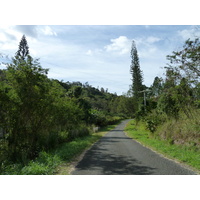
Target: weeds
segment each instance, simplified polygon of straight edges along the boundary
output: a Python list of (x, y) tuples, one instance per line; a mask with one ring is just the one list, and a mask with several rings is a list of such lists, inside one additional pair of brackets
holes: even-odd
[(58, 146), (57, 148), (48, 152), (43, 151), (39, 153), (39, 155), (35, 160), (31, 160), (27, 165), (9, 163), (5, 163), (1, 168), (1, 174), (8, 175), (45, 175), (56, 174), (58, 166), (69, 163), (76, 157), (81, 154), (84, 150), (88, 148), (95, 142), (103, 136), (108, 131), (114, 128), (117, 125), (111, 125), (103, 128), (98, 132), (90, 135), (81, 137), (82, 138), (77, 138), (70, 142), (67, 142)]
[(193, 111), (193, 117), (189, 118), (182, 114), (179, 120), (172, 119), (167, 121), (161, 125), (159, 127), (156, 133), (162, 139), (170, 140), (177, 144), (189, 146), (195, 146), (200, 149), (200, 120), (199, 115), (200, 117), (200, 111), (199, 110)]
[(138, 125), (136, 127), (136, 124), (134, 120), (130, 121), (125, 130), (130, 138), (131, 136), (132, 138), (137, 140), (146, 146), (147, 146), (161, 153), (170, 158), (176, 159), (198, 170), (200, 170), (200, 149), (193, 143), (189, 144), (191, 145), (173, 144), (175, 143), (169, 140), (161, 140), (160, 137), (153, 135), (150, 131), (146, 130), (144, 122), (140, 121)]

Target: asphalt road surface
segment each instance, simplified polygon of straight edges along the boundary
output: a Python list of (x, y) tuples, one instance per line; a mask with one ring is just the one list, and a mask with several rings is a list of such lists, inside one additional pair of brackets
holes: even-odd
[(76, 175), (192, 175), (196, 173), (185, 168), (179, 164), (171, 160), (165, 158), (145, 147), (140, 144), (132, 139), (126, 136), (123, 130), (128, 120), (125, 120), (120, 124), (113, 130), (109, 132), (90, 148), (85, 154), (83, 158), (77, 165), (74, 171), (71, 172), (71, 174)]

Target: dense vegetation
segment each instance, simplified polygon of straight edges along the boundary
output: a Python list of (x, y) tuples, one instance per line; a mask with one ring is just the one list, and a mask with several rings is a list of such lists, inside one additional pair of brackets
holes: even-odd
[(164, 68), (166, 69), (165, 78), (156, 77), (151, 87), (146, 92), (147, 97), (146, 106), (141, 98), (140, 108), (137, 112), (136, 117), (137, 122), (142, 121), (146, 123), (146, 128), (151, 131), (152, 136), (159, 139), (167, 141), (172, 144), (182, 145), (195, 147), (198, 152), (200, 149), (200, 85), (199, 81), (200, 73), (200, 42), (199, 38), (192, 40), (188, 39), (183, 46), (182, 50), (176, 52), (172, 52), (172, 55), (168, 55), (169, 64)]
[(0, 171), (3, 171), (6, 166), (13, 163), (25, 164), (38, 156), (41, 151), (48, 151), (57, 147), (62, 143), (71, 141), (79, 137), (86, 136), (92, 133), (93, 127), (100, 126), (100, 127), (118, 122), (121, 118), (131, 117), (129, 102), (131, 98), (110, 93), (103, 88), (97, 89), (91, 86), (87, 83), (83, 84), (79, 82), (64, 82), (47, 78), (48, 70), (41, 67), (38, 59), (33, 59), (29, 53), (29, 48), (25, 36), (23, 36), (20, 42), (18, 50), (13, 58), (11, 63), (7, 64), (7, 70), (0, 70), (0, 131), (1, 135), (0, 142)]

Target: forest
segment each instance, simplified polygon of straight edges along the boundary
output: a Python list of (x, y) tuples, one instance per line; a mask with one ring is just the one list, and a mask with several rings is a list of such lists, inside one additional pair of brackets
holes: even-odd
[(18, 50), (12, 59), (12, 62), (6, 64), (7, 68), (4, 70), (0, 70), (0, 168), (0, 175), (6, 168), (6, 166), (17, 163), (24, 165), (38, 157), (39, 153), (43, 151), (47, 152), (58, 147), (60, 145), (91, 134), (95, 127), (101, 127), (119, 122), (121, 119), (135, 118), (137, 122), (142, 121), (146, 124), (146, 128), (151, 132), (152, 137), (160, 138), (162, 140), (168, 140), (171, 144), (193, 145), (198, 151), (200, 148), (200, 85), (199, 81), (200, 73), (200, 43), (199, 38), (192, 40), (188, 39), (183, 45), (182, 50), (174, 52), (166, 57), (169, 63), (165, 68), (165, 78), (156, 77), (150, 87), (143, 85), (143, 75), (139, 63), (139, 59), (134, 41), (132, 46), (131, 55), (132, 60), (130, 72), (132, 75), (132, 84), (127, 94), (119, 96), (108, 92), (108, 89), (92, 87), (88, 82), (82, 83), (77, 81), (71, 82), (66, 82), (48, 78), (48, 69), (44, 69), (41, 65), (38, 59), (34, 59), (29, 53), (29, 49), (25, 34), (20, 41)]

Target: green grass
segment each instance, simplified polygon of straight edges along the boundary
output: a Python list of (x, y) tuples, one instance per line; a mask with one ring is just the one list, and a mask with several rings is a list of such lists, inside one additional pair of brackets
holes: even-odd
[(145, 129), (145, 124), (141, 122), (139, 122), (137, 126), (134, 120), (131, 120), (126, 127), (125, 131), (126, 131), (128, 136), (138, 141), (144, 145), (164, 155), (169, 158), (174, 159), (191, 167), (200, 174), (200, 150), (193, 146), (179, 145), (171, 144), (170, 141), (162, 140), (158, 138), (153, 137), (151, 133)]
[(117, 125), (110, 125), (103, 128), (98, 132), (84, 137), (78, 138), (70, 142), (62, 144), (57, 148), (50, 152), (40, 152), (38, 158), (33, 161), (31, 161), (25, 166), (20, 165), (22, 164), (12, 164), (5, 166), (4, 167), (4, 172), (1, 174), (10, 175), (41, 175), (62, 174), (69, 174), (69, 166), (71, 162), (85, 150), (91, 146), (91, 145), (97, 141), (110, 130), (111, 130)]
[(108, 126), (101, 128), (99, 132), (93, 134), (82, 138), (79, 138), (69, 143), (67, 143), (62, 146), (58, 149), (57, 148), (56, 154), (60, 156), (63, 162), (59, 165), (57, 167), (56, 174), (69, 174), (70, 168), (70, 163), (78, 157), (82, 152), (90, 147), (109, 131), (113, 129), (117, 125), (108, 125)]

